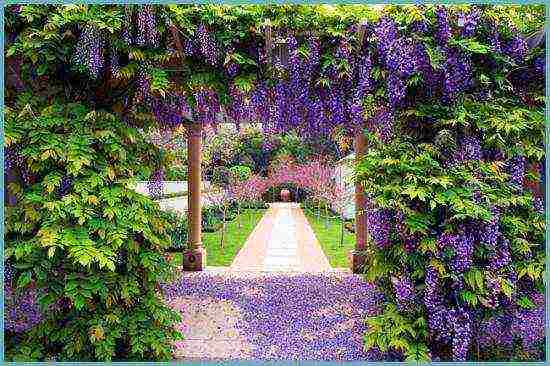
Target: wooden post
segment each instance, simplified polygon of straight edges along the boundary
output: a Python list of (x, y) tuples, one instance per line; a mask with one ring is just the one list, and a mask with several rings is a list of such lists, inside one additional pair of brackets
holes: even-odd
[[(364, 269), (367, 234), (367, 217), (365, 212), (366, 208), (366, 199), (362, 185), (359, 183), (355, 183), (355, 230), (356, 240), (355, 249), (352, 253), (351, 260), (351, 268), (354, 273), (363, 273)], [(366, 147), (365, 137), (362, 130), (359, 130), (355, 138), (355, 153), (356, 165), (365, 153)]]
[(188, 246), (188, 250), (183, 253), (183, 269), (186, 271), (203, 271), (206, 261), (206, 252), (202, 246), (201, 237), (201, 150), (201, 142), (202, 126), (199, 124), (192, 124), (188, 129), (188, 223), (189, 227)]

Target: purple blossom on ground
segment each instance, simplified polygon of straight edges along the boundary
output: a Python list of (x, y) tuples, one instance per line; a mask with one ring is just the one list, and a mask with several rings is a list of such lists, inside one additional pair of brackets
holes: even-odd
[[(253, 347), (253, 359), (259, 359), (356, 360), (364, 360), (375, 355), (365, 353), (363, 346), (363, 335), (366, 330), (364, 316), (373, 316), (379, 312), (382, 298), (372, 285), (363, 281), (359, 275), (324, 275), (308, 274), (284, 275), (279, 274), (229, 277), (206, 272), (183, 276), (175, 282), (163, 285), (163, 292), (168, 299), (174, 299), (178, 296), (189, 296), (230, 301), (242, 310), (243, 320), (235, 326)], [(333, 330), (338, 323), (343, 327), (337, 331)]]

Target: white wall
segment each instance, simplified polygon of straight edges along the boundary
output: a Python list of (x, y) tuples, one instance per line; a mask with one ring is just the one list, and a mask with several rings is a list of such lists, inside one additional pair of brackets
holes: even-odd
[(352, 180), (353, 168), (353, 158), (347, 157), (338, 162), (335, 167), (335, 171), (334, 178), (337, 182), (339, 184), (344, 187), (347, 194), (345, 200), (344, 204), (333, 203), (332, 208), (334, 212), (339, 212), (343, 209), (343, 214), (344, 218), (349, 219), (353, 218), (355, 214), (355, 187)]
[[(183, 193), (187, 192), (187, 181), (163, 181), (163, 195), (174, 193)], [(145, 195), (149, 195), (147, 187), (147, 181), (141, 181), (137, 183), (135, 189), (136, 191)], [(210, 188), (210, 182), (204, 181), (201, 183), (203, 184), (202, 189), (206, 189)]]
[[(173, 210), (177, 212), (185, 213), (187, 210), (187, 195), (182, 195), (184, 196), (162, 199), (158, 200), (160, 206), (162, 210)], [(163, 194), (178, 193), (187, 193), (187, 181), (163, 181)], [(147, 181), (139, 181), (135, 187), (135, 191), (148, 196), (149, 194), (147, 187)], [(201, 200), (203, 207), (211, 205), (206, 195), (202, 195)], [(206, 190), (211, 187), (210, 182), (206, 181), (202, 181), (202, 189)]]

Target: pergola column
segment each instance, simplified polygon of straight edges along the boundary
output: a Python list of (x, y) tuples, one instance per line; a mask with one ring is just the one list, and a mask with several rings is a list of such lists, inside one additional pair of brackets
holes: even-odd
[[(365, 256), (367, 236), (367, 216), (365, 211), (366, 209), (366, 197), (361, 183), (357, 182), (355, 185), (355, 229), (356, 241), (355, 248), (352, 252), (351, 259), (351, 268), (354, 273), (363, 273), (366, 254)], [(356, 164), (357, 164), (366, 151), (366, 140), (362, 130), (359, 130), (355, 137), (355, 154)]]
[(188, 196), (188, 206), (187, 210), (189, 231), (188, 240), (189, 249), (183, 253), (183, 269), (187, 271), (202, 271), (206, 263), (206, 252), (202, 246), (201, 235), (201, 155), (202, 143), (201, 145), (202, 126), (199, 124), (192, 124), (188, 129), (188, 138), (187, 142), (188, 146)]

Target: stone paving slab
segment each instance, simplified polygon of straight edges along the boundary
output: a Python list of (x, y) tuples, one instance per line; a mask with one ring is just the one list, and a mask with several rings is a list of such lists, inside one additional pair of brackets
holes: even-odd
[(279, 202), (271, 204), (267, 212), (257, 225), (237, 255), (231, 266), (231, 271), (294, 272), (317, 272), (330, 271), (331, 267), (318, 242), (313, 231), (301, 209), (299, 204)]
[[(275, 218), (273, 210), (268, 209), (259, 221), (247, 239), (247, 241), (239, 251), (231, 264), (231, 270), (238, 271), (259, 271), (264, 269), (260, 259), (265, 257), (265, 253), (267, 249), (267, 244), (270, 232), (264, 228), (272, 227), (274, 218)], [(254, 245), (249, 244), (254, 242)]]

